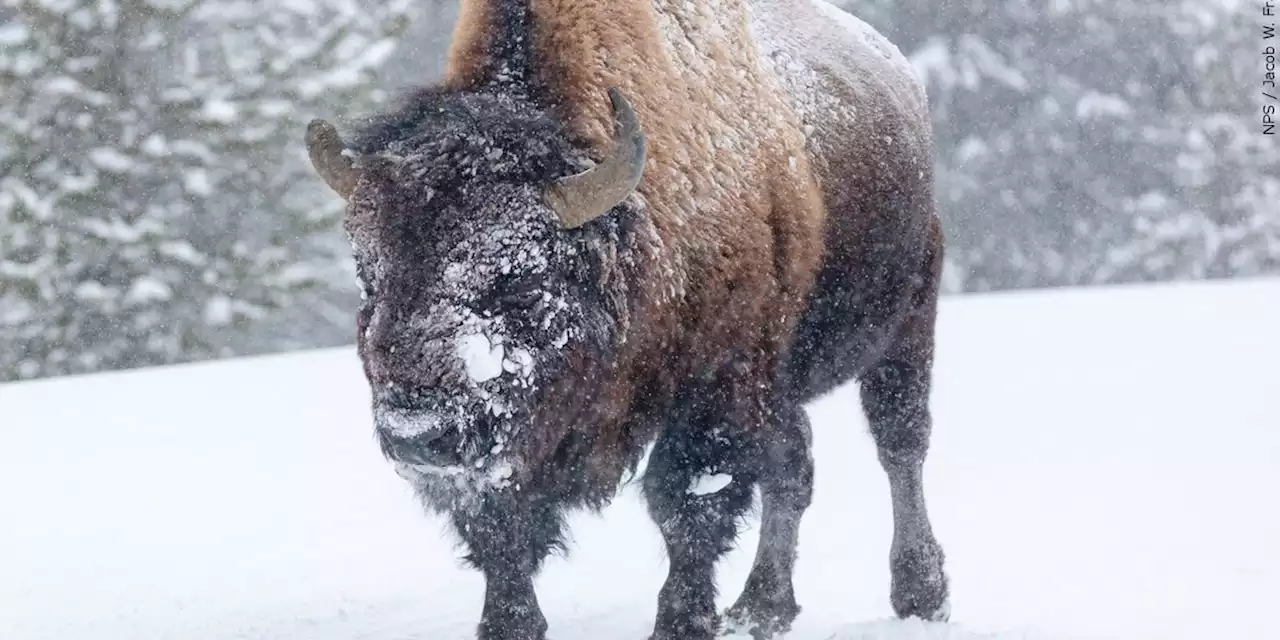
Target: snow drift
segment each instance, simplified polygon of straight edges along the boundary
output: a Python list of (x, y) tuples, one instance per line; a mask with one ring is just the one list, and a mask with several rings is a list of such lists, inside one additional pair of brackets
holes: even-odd
[[(1274, 637), (1280, 554), (1280, 386), (1273, 368), (1280, 359), (1280, 280), (970, 296), (946, 299), (940, 314), (934, 440), (926, 481), (935, 528), (947, 552), (953, 583), (953, 622), (947, 626), (889, 620), (887, 551), (891, 533), (888, 493), (851, 384), (812, 405), (818, 470), (816, 502), (804, 521), (796, 586), (804, 611), (790, 637), (796, 640), (869, 640), (1006, 638), (1243, 639)], [(408, 489), (381, 458), (372, 439), (367, 390), (352, 349), (341, 349), (0, 386), (0, 637), (7, 640), (228, 639), (469, 639), (481, 605), (481, 576), (460, 568), (443, 523), (421, 513)], [(553, 640), (642, 639), (648, 632), (665, 566), (660, 539), (631, 487), (604, 515), (575, 517), (571, 556), (551, 562), (538, 584)], [(754, 529), (722, 566), (722, 603), (733, 600), (748, 570), (756, 538)]]

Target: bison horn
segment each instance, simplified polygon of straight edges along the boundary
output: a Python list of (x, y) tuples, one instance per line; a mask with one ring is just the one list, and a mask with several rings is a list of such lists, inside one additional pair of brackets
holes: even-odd
[(613, 154), (605, 159), (597, 166), (582, 173), (563, 178), (549, 186), (544, 194), (548, 203), (558, 216), (565, 228), (577, 228), (606, 213), (627, 198), (638, 185), (643, 174), (646, 156), (646, 144), (643, 129), (632, 107), (617, 88), (609, 88), (608, 94), (611, 101), (616, 127), (615, 142), (617, 147)]
[(354, 167), (352, 159), (344, 155), (345, 145), (334, 126), (328, 122), (321, 119), (314, 119), (308, 124), (305, 139), (312, 165), (325, 182), (344, 199), (348, 199), (354, 189), (361, 172)]

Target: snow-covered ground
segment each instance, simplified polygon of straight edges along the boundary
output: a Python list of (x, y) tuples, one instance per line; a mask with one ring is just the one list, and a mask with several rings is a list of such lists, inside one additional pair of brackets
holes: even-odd
[[(927, 470), (928, 498), (953, 580), (953, 623), (933, 626), (892, 620), (887, 600), (890, 511), (886, 481), (878, 467), (852, 385), (813, 405), (819, 489), (803, 528), (797, 590), (805, 610), (791, 638), (798, 640), (1030, 638), (1264, 639), (1280, 637), (1280, 375), (1280, 280), (996, 295), (947, 299), (941, 310), (933, 451)], [(295, 639), (466, 640), (479, 613), (482, 580), (459, 567), (441, 522), (421, 514), (407, 489), (383, 462), (372, 439), (366, 389), (353, 350), (341, 349), (0, 387), (0, 637), (6, 640)], [(553, 561), (538, 583), (554, 640), (642, 640), (649, 629), (665, 564), (659, 538), (631, 487), (606, 514), (575, 519), (573, 555)], [(723, 601), (735, 598), (755, 547), (754, 529), (723, 567)]]

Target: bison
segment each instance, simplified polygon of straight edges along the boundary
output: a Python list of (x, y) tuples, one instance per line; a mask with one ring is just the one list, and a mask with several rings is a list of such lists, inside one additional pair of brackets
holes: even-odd
[[(898, 616), (944, 620), (950, 610), (943, 555), (926, 512), (921, 476), (932, 427), (928, 405), (943, 242), (933, 196), (933, 141), (925, 92), (898, 49), (863, 22), (815, 0), (463, 0), (444, 79), (406, 93), (396, 105), (359, 123), (345, 141), (326, 120), (311, 121), (305, 138), (316, 173), (348, 204), (344, 219), (364, 296), (357, 314), (358, 350), (371, 390), (375, 432), (383, 454), (431, 510), (446, 514), (487, 585), (477, 637), (486, 640), (542, 639), (547, 628), (532, 582), (547, 555), (561, 546), (566, 511), (605, 506), (649, 450), (642, 491), (669, 553), (669, 574), (659, 594), (653, 640), (700, 640), (732, 627), (764, 638), (787, 630), (799, 611), (792, 584), (800, 518), (810, 503), (814, 470), (805, 402), (855, 378), (892, 495), (891, 602)], [(755, 562), (740, 598), (721, 615), (715, 610), (715, 563), (733, 544), (759, 487), (763, 529)]]

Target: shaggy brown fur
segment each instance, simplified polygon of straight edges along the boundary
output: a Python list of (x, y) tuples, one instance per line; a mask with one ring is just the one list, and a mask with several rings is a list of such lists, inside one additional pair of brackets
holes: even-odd
[[(603, 97), (608, 86), (619, 87), (632, 101), (649, 141), (649, 161), (639, 191), (658, 241), (634, 315), (644, 319), (618, 359), (618, 371), (604, 397), (617, 398), (615, 415), (582, 427), (605, 430), (629, 416), (635, 390), (674, 392), (677, 382), (713, 365), (728, 345), (753, 345), (771, 355), (783, 352), (803, 311), (821, 259), (825, 211), (795, 111), (786, 104), (776, 77), (761, 63), (748, 33), (739, 26), (746, 23), (745, 3), (727, 2), (715, 7), (683, 2), (618, 2), (602, 0), (538, 0), (530, 3), (538, 88), (575, 143), (602, 153), (609, 148), (613, 118)], [(445, 84), (457, 88), (485, 86), (500, 69), (486, 52), (494, 38), (506, 38), (499, 8), (488, 0), (463, 1)], [(664, 47), (663, 22), (684, 34), (676, 47)], [(601, 473), (605, 487), (617, 483), (621, 466)], [(611, 459), (611, 438), (602, 438), (599, 460)], [(659, 382), (642, 379), (657, 374), (667, 379)]]
[[(432, 508), (448, 510), (488, 584), (480, 634), (485, 639), (541, 638), (546, 626), (533, 595), (531, 577), (560, 536), (560, 514), (571, 505), (603, 505), (648, 443), (655, 443), (643, 488), (673, 563), (660, 597), (654, 640), (709, 638), (715, 632), (713, 563), (730, 546), (757, 484), (764, 500), (761, 547), (743, 595), (721, 620), (763, 636), (786, 629), (799, 611), (791, 586), (800, 517), (812, 497), (812, 460), (802, 403), (854, 377), (862, 379), (863, 402), (895, 499), (892, 602), (900, 615), (946, 618), (947, 588), (941, 549), (929, 528), (920, 476), (929, 438), (928, 396), (943, 238), (933, 208), (932, 141), (925, 95), (895, 48), (855, 19), (844, 25), (805, 0), (463, 0), (445, 80), (409, 98), (400, 112), (365, 130), (353, 149), (367, 157), (392, 154), (394, 168), (367, 169), (353, 191), (347, 224), (366, 274), (371, 301), (361, 313), (360, 351), (382, 412), (378, 432), (386, 452)], [(502, 256), (485, 254), (484, 231), (480, 201), (526, 203), (518, 185), (544, 183), (575, 170), (574, 148), (598, 159), (612, 152), (614, 115), (604, 97), (615, 86), (632, 102), (649, 144), (643, 179), (630, 199), (580, 230), (555, 231), (541, 222), (542, 208), (501, 218), (516, 231), (511, 250), (553, 256), (550, 274), (589, 273), (589, 279), (556, 276), (542, 284), (576, 302), (567, 328), (586, 327), (556, 351), (531, 327), (506, 347), (529, 344), (542, 376), (540, 386), (513, 389), (510, 438), (495, 440), (485, 422), (458, 436), (485, 475), (497, 468), (488, 447), (510, 456), (511, 485), (467, 498), (422, 470), (423, 428), (396, 422), (395, 412), (465, 385), (465, 376), (446, 347), (458, 329), (440, 304), (489, 295), (481, 284), (437, 283), (460, 246), (477, 246), (460, 264), (491, 265)], [(730, 486), (706, 497), (686, 491), (699, 474), (731, 474)], [(512, 324), (535, 327), (539, 312), (507, 307)], [(529, 165), (492, 166), (484, 159), (513, 153)], [(314, 138), (332, 144), (336, 134), (316, 128)], [(330, 154), (317, 168), (342, 163)]]

